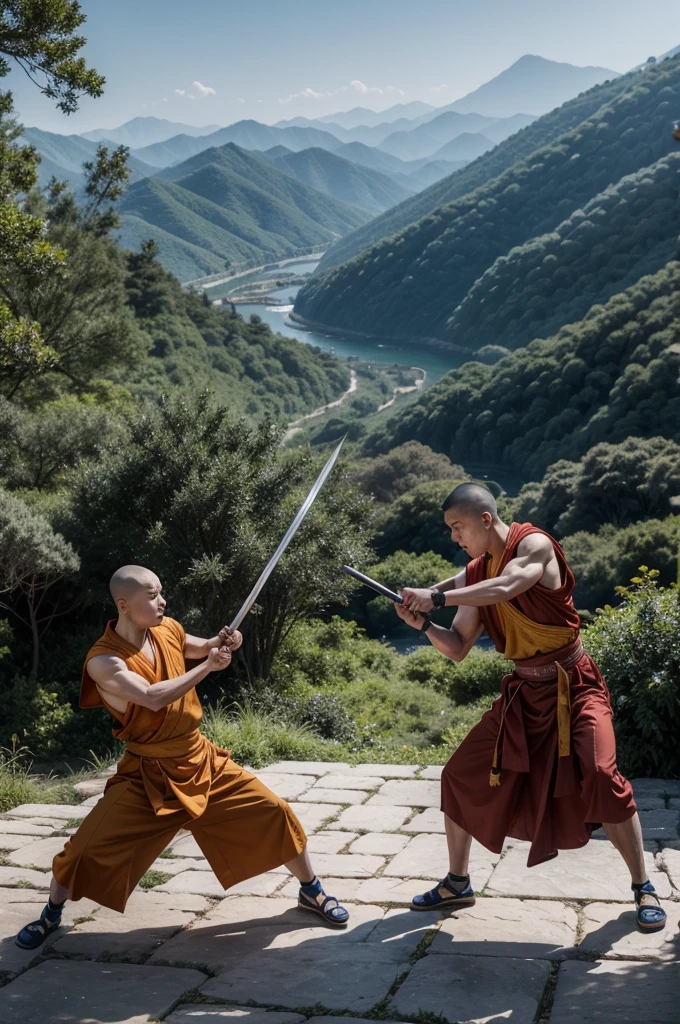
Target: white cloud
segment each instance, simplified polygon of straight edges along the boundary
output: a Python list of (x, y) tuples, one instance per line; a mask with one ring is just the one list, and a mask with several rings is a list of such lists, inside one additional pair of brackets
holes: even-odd
[(239, 103), (244, 104), (246, 103), (245, 99), (244, 99), (240, 97), (239, 96), (238, 101)]
[(449, 89), (449, 86), (444, 83), (430, 88), (429, 91), (430, 93), (437, 94)]
[(336, 89), (320, 92), (308, 87), (285, 97), (279, 98), (279, 103), (286, 104), (298, 99), (309, 99), (315, 101), (339, 95), (352, 89), (361, 95), (388, 95), (393, 94), (402, 96), (406, 95), (402, 89), (392, 86), (379, 87), (369, 86), (359, 80), (352, 80), (349, 85), (342, 85)]
[(164, 97), (162, 101), (163, 102), (168, 102), (168, 97)]
[(200, 81), (194, 80), (192, 83), (193, 86), (197, 91), (200, 96), (205, 97), (211, 95), (216, 95), (216, 90), (213, 88), (202, 84)]

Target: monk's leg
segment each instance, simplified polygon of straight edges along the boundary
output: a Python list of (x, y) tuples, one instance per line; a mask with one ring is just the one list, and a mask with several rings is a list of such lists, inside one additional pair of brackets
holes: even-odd
[(588, 809), (586, 820), (592, 822), (602, 822), (607, 837), (621, 855), (631, 875), (631, 886), (638, 909), (637, 916), (639, 926), (645, 930), (654, 931), (664, 927), (666, 917), (647, 875), (640, 822), (630, 784), (619, 772), (616, 763), (616, 746), (611, 711), (608, 702), (600, 691), (594, 690), (590, 696), (572, 711), (572, 740), (582, 773), (582, 798)]

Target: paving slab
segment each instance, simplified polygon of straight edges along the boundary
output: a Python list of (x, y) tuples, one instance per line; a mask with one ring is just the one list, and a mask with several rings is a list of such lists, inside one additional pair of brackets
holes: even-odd
[(638, 791), (643, 792), (650, 792), (672, 796), (680, 796), (680, 779), (639, 778), (630, 780), (637, 798)]
[(442, 920), (442, 913), (437, 911), (413, 912), (405, 908), (394, 908), (386, 911), (384, 918), (368, 936), (367, 943), (382, 943), (398, 945), (413, 953), (424, 937), (433, 930), (438, 928)]
[(331, 875), (337, 877), (360, 878), (371, 878), (385, 864), (385, 857), (363, 854), (316, 854), (314, 858), (314, 867), (319, 876)]
[(191, 858), (169, 857), (162, 857), (153, 862), (149, 870), (161, 872), (172, 875), (188, 870), (211, 870), (209, 865), (206, 860), (201, 861)]
[(82, 802), (79, 806), (90, 809), (94, 806), (100, 801), (105, 794), (101, 793), (100, 794), (89, 797), (82, 801)]
[(367, 803), (368, 806), (406, 806), (423, 808), (428, 807), (441, 808), (441, 790), (438, 782), (413, 780), (388, 780)]
[(329, 1010), (341, 1010), (365, 1013), (388, 994), (389, 989), (408, 964), (402, 949), (386, 944), (324, 941), (310, 942), (290, 948), (269, 950), (251, 954), (207, 982), (201, 989), (201, 995), (239, 1002), (248, 1001), (256, 990), (258, 1002), (286, 1007), (321, 1006)]
[(9, 835), (16, 836), (34, 836), (39, 838), (49, 836), (55, 830), (53, 826), (37, 824), (31, 821), (18, 819), (8, 819), (6, 820), (0, 820), (0, 846), (4, 845), (4, 837)]
[(387, 1010), (393, 1016), (414, 1016), (420, 1013), (429, 1013), (441, 1016), (447, 1021), (469, 1024), (482, 1024), (511, 1021), (515, 1024), (532, 1024), (550, 971), (550, 964), (542, 960), (528, 960), (496, 957), (456, 956), (446, 957), (445, 967), (441, 956), (429, 955), (417, 962), (404, 982), (396, 992)]
[(401, 779), (413, 778), (419, 769), (419, 765), (403, 765), (371, 763), (365, 763), (351, 767), (350, 772), (355, 772), (367, 776), (377, 776), (386, 779), (392, 778)]
[(427, 766), (420, 771), (419, 775), (420, 779), (427, 780), (440, 781), (444, 766)]
[(410, 879), (392, 878), (384, 876), (380, 878), (375, 878), (362, 882), (357, 891), (356, 899), (364, 903), (409, 905), (415, 895), (423, 892), (428, 886), (424, 884), (422, 879)]
[[(4, 888), (0, 890), (0, 975), (11, 975), (24, 970), (29, 963), (64, 936), (64, 927), (50, 934), (38, 951), (23, 950), (16, 945), (14, 940), (20, 929), (30, 922), (38, 919), (46, 900), (46, 893), (33, 890)], [(84, 899), (80, 901), (67, 903), (62, 914), (62, 925), (68, 927), (74, 920), (100, 908), (92, 901)], [(2, 1020), (2, 1012), (0, 1008), (0, 1020)]]
[[(345, 849), (353, 840), (357, 838), (357, 834), (339, 831), (324, 831), (316, 833), (309, 837), (307, 846), (309, 853), (313, 855), (321, 853), (328, 854), (336, 854)], [(369, 850), (360, 850), (355, 852), (369, 853), (376, 852)]]
[(438, 808), (429, 807), (414, 816), (407, 824), (402, 827), (402, 831), (417, 833), (445, 833), (444, 813)]
[(193, 969), (155, 967), (127, 964), (58, 960), (46, 960), (2, 988), (2, 1007), (0, 1011), (2, 1024), (24, 1024), (43, 1021), (52, 1024), (146, 1024), (149, 1019), (155, 1020), (167, 1014), (177, 999), (185, 992), (200, 986), (205, 979), (205, 975)]
[(312, 786), (316, 781), (316, 776), (309, 774), (308, 775), (267, 771), (263, 771), (254, 773), (270, 790), (285, 800), (295, 799)]
[[(190, 893), (209, 896), (222, 897), (226, 894), (224, 889), (212, 871), (203, 871), (192, 870), (179, 873), (164, 883), (155, 887), (149, 891), (172, 893)], [(230, 888), (228, 892), (248, 895), (270, 895), (282, 883), (282, 875), (271, 872), (267, 872), (242, 882)]]
[(346, 808), (335, 821), (335, 827), (359, 831), (384, 832), (392, 832), (401, 827), (412, 815), (411, 807), (397, 807), (391, 806), (379, 807), (363, 805)]
[[(39, 842), (42, 837), (21, 835), (5, 834), (0, 834), (0, 850), (6, 851), (9, 855), (23, 848), (28, 849), (29, 846)], [(62, 845), (65, 841), (62, 837), (61, 841)]]
[(268, 766), (266, 770), (270, 773), (296, 774), (307, 775), (322, 776), (332, 772), (336, 774), (350, 769), (349, 764), (343, 762), (285, 761), (281, 761)]
[(385, 783), (385, 778), (374, 776), (370, 776), (348, 773), (338, 773), (325, 776), (316, 782), (316, 788), (323, 787), (327, 789), (356, 790), (363, 790), (370, 791), (376, 789)]
[(373, 832), (365, 834), (354, 840), (350, 848), (350, 853), (357, 853), (372, 854), (380, 856), (392, 856), (402, 851), (409, 841), (407, 836), (397, 833), (379, 833)]
[(430, 953), (443, 954), (509, 957), (525, 959), (561, 959), (573, 952), (578, 920), (576, 910), (557, 901), (523, 900), (497, 897), (479, 899), (473, 907), (460, 909), (445, 918), (430, 947)]
[(103, 906), (95, 910), (90, 919), (82, 922), (55, 943), (56, 952), (87, 957), (91, 959), (105, 959), (111, 956), (121, 959), (133, 960), (151, 953), (180, 929), (191, 923), (198, 914), (208, 909), (212, 904), (204, 897), (188, 893), (168, 894), (135, 890), (130, 896), (124, 915)]
[(609, 960), (596, 962), (567, 962), (561, 965), (549, 1024), (583, 1024), (585, 1019), (590, 1024), (641, 1024), (678, 1024), (678, 994), (680, 990), (680, 962), (661, 964), (627, 962)]
[[(394, 877), (439, 880), (445, 875), (448, 869), (448, 850), (445, 836), (437, 834), (420, 834), (411, 839), (403, 851), (395, 856), (385, 868), (384, 876)], [(486, 886), (501, 856), (493, 854), (473, 839), (471, 848), (469, 869), (472, 885), (476, 891), (480, 891)]]
[(644, 839), (677, 840), (680, 836), (679, 828), (680, 814), (677, 810), (671, 809), (659, 810), (640, 811), (639, 815)]
[(54, 857), (62, 851), (67, 840), (63, 837), (47, 837), (32, 841), (14, 850), (9, 858), (13, 864), (26, 866), (30, 865), (38, 868), (51, 870)]
[(51, 873), (39, 871), (29, 868), (17, 866), (8, 866), (0, 865), (0, 886), (11, 887), (19, 887), (23, 886), (36, 888), (44, 890), (48, 890), (50, 885)]
[(651, 791), (642, 790), (634, 793), (635, 801), (639, 812), (651, 810), (662, 810), (666, 808), (666, 799), (661, 795), (656, 794)]
[(99, 778), (86, 779), (79, 782), (74, 785), (74, 790), (84, 797), (89, 798), (103, 794), (106, 785), (110, 777), (108, 774), (106, 776)]
[[(361, 878), (339, 878), (331, 876), (322, 876), (321, 880), (326, 893), (333, 896), (342, 902), (357, 900), (357, 893), (363, 882)], [(277, 897), (297, 898), (299, 890), (299, 882), (292, 876), (276, 893)]]
[(342, 808), (340, 803), (325, 803), (317, 802), (313, 804), (298, 802), (291, 802), (290, 806), (298, 818), (306, 833), (313, 833), (323, 826), (335, 822)]
[(171, 852), (173, 856), (185, 858), (204, 858), (204, 854), (192, 834), (179, 839), (175, 838), (168, 848)]
[(673, 886), (676, 890), (680, 891), (680, 843), (677, 848), (666, 847), (661, 853), (657, 855), (657, 860), (662, 870), (667, 873)]
[[(318, 786), (300, 795), (299, 799), (301, 802), (333, 804), (362, 804), (365, 799), (369, 795), (367, 791), (347, 789), (341, 789), (325, 788)], [(325, 778), (319, 781), (325, 782)]]
[(662, 905), (668, 916), (667, 925), (664, 930), (653, 933), (642, 932), (637, 929), (635, 912), (629, 905), (597, 903), (588, 904), (583, 911), (583, 937), (578, 950), (599, 954), (604, 958), (631, 959), (646, 958), (659, 961), (680, 960), (680, 933), (678, 927), (680, 908), (678, 903), (663, 900)]
[(60, 821), (72, 819), (83, 819), (89, 812), (90, 808), (85, 807), (81, 804), (74, 805), (66, 804), (22, 804), (6, 812), (11, 818), (48, 819), (56, 819)]
[[(486, 895), (505, 895), (564, 899), (611, 900), (629, 903), (631, 898), (630, 877), (621, 857), (609, 842), (592, 841), (581, 849), (560, 851), (557, 857), (529, 869), (526, 865), (529, 844), (522, 842), (509, 849), (495, 869), (485, 890)], [(671, 896), (671, 887), (668, 876), (656, 869), (652, 853), (645, 853), (649, 879), (653, 882), (660, 897)]]
[[(270, 1011), (248, 1007), (230, 1007), (201, 1003), (199, 1004), (185, 1004), (180, 1006), (164, 1020), (164, 1024), (304, 1024), (305, 1019), (302, 1015), (291, 1012), (275, 1011)], [(337, 1018), (333, 1018), (333, 1024), (338, 1024)]]
[[(316, 1016), (309, 1018), (307, 1024), (338, 1024), (338, 1016)], [(366, 1024), (365, 1018), (356, 1018), (348, 1017), (343, 1015), (341, 1019), (343, 1024)], [(396, 1022), (392, 1022), (384, 1021), (383, 1024), (396, 1024)]]
[[(247, 957), (255, 953), (329, 941), (335, 945), (349, 942), (363, 943), (385, 915), (382, 908), (371, 906), (354, 906), (347, 929), (335, 930), (324, 925), (317, 917), (297, 908), (297, 899), (250, 897), (227, 897), (206, 915), (165, 943), (151, 956), (150, 963), (183, 963), (208, 966), (212, 971), (221, 971), (241, 963)], [(248, 997), (261, 1003), (269, 1001), (261, 998), (258, 991), (257, 997), (252, 994)]]

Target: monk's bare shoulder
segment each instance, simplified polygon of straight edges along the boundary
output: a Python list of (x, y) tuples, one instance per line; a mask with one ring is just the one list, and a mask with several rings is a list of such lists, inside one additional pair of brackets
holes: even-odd
[(87, 661), (87, 672), (97, 685), (105, 685), (113, 681), (115, 675), (121, 671), (125, 671), (127, 667), (124, 661), (120, 658), (110, 655), (97, 655)]
[(551, 559), (554, 555), (554, 550), (553, 545), (549, 537), (541, 533), (531, 533), (521, 540), (517, 548), (517, 556), (521, 558), (528, 558), (534, 560), (539, 560), (545, 563)]

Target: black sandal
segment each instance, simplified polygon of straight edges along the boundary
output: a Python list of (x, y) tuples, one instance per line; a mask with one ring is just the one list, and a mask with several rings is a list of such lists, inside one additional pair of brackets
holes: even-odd
[(17, 935), (14, 943), (22, 949), (31, 950), (39, 948), (43, 943), (49, 934), (57, 930), (61, 924), (61, 910), (55, 920), (50, 921), (49, 916), (49, 908), (45, 906), (39, 919), (24, 926)]
[[(660, 904), (660, 900), (652, 883), (648, 879), (645, 883), (632, 885), (636, 906), (636, 916), (638, 928), (646, 932), (654, 932), (662, 930), (666, 924), (667, 916)], [(652, 896), (656, 900), (657, 906), (641, 905), (641, 898), (646, 895)]]

